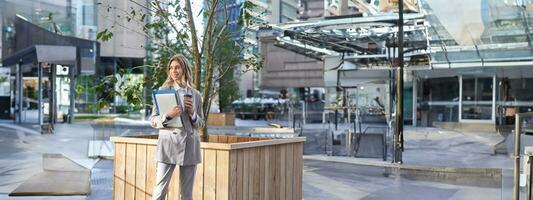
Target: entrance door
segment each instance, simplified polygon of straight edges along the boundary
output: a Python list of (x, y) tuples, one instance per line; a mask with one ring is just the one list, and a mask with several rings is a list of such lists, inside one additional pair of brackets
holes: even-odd
[(484, 76), (466, 75), (461, 76), (460, 102), (460, 122), (466, 122), (470, 121), (475, 122), (487, 122), (489, 123), (494, 121), (495, 114), (494, 110), (495, 100), (495, 76)]

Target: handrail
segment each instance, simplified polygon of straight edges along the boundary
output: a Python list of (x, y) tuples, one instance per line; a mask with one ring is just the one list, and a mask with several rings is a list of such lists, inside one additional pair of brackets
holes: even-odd
[[(519, 113), (515, 114), (515, 136), (514, 146), (515, 144), (513, 159), (514, 157), (514, 177), (513, 198), (515, 200), (519, 200), (520, 198), (519, 190), (520, 172), (520, 150), (521, 142), (520, 137), (522, 130), (522, 118), (533, 117), (533, 112), (529, 112), (525, 113)], [(527, 194), (530, 196), (532, 188), (532, 184), (528, 184), (527, 190)], [(531, 174), (530, 172), (529, 177), (531, 180)]]

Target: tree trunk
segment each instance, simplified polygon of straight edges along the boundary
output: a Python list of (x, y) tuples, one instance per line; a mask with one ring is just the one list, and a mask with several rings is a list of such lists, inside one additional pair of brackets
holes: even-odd
[(191, 36), (192, 50), (194, 66), (194, 78), (193, 76), (194, 82), (194, 87), (199, 90), (200, 90), (201, 84), (201, 61), (201, 56), (198, 47), (198, 39), (196, 34), (197, 32), (195, 27), (193, 13), (192, 14), (191, 4), (190, 0), (185, 0), (185, 7), (187, 14), (187, 18), (188, 18), (187, 22), (191, 32), (190, 31)]

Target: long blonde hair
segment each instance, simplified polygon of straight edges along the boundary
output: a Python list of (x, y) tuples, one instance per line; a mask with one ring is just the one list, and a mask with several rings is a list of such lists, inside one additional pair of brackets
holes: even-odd
[(192, 87), (192, 71), (190, 62), (187, 59), (184, 55), (180, 54), (175, 54), (177, 55), (172, 56), (169, 61), (167, 65), (167, 78), (163, 84), (163, 86), (169, 86), (173, 85), (174, 81), (171, 76), (170, 73), (170, 65), (173, 61), (177, 61), (180, 65), (182, 68), (183, 73), (181, 77), (181, 83), (186, 85), (188, 87)]

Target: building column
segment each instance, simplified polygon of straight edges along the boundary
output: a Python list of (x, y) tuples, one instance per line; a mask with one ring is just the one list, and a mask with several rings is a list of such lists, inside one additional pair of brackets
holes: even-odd
[(462, 106), (463, 90), (463, 79), (462, 75), (460, 75), (458, 76), (459, 86), (459, 102), (458, 111), (459, 109), (458, 116), (458, 122), (462, 122)]
[(23, 102), (23, 98), (22, 91), (23, 93), (22, 81), (23, 77), (22, 66), (22, 59), (16, 66), (16, 90), (17, 92), (15, 105), (17, 109), (16, 110), (16, 120), (15, 118), (16, 123), (22, 123), (22, 112)]
[(282, 19), (282, 10), (281, 12), (282, 6), (282, 1), (280, 0), (272, 0), (271, 8), (272, 13), (270, 23), (273, 24), (277, 24), (281, 23)]
[(37, 88), (38, 94), (38, 121), (39, 127), (42, 127), (43, 123), (43, 102), (42, 97), (43, 99), (42, 90), (42, 77), (43, 73), (42, 64), (40, 61), (37, 66), (38, 68), (38, 90)]
[(74, 119), (75, 100), (76, 96), (76, 92), (75, 88), (76, 82), (76, 75), (78, 71), (78, 69), (81, 69), (81, 58), (80, 51), (79, 47), (77, 48), (76, 49), (76, 61), (74, 66), (70, 66), (69, 72), (68, 77), (69, 75), (70, 82), (69, 87), (70, 85), (69, 92), (69, 102), (70, 100), (68, 119), (68, 123), (72, 123)]
[(51, 72), (49, 76), (49, 85), (50, 83), (49, 92), (49, 121), (48, 119), (49, 126), (53, 126), (53, 125), (56, 121), (57, 114), (56, 107), (57, 107), (56, 102), (56, 92), (55, 94), (56, 88), (56, 71), (57, 65), (53, 64), (51, 65), (50, 66), (50, 70)]
[(496, 124), (496, 86), (497, 88), (496, 79), (496, 75), (493, 75), (492, 90), (492, 115), (491, 120), (493, 124)]
[(417, 102), (418, 84), (418, 80), (415, 73), (413, 71), (412, 86), (412, 126), (415, 127), (417, 126)]

